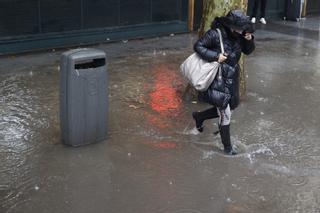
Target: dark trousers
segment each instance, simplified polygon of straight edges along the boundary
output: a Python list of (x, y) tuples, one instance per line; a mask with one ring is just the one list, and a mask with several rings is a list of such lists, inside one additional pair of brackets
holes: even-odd
[(257, 13), (259, 5), (260, 3), (260, 17), (263, 18), (265, 17), (266, 6), (267, 0), (254, 0), (254, 4), (253, 9), (252, 17), (256, 17), (257, 15)]
[(202, 121), (219, 117), (219, 115), (217, 111), (217, 108), (216, 107), (212, 107), (208, 109), (200, 112), (198, 113), (197, 118)]

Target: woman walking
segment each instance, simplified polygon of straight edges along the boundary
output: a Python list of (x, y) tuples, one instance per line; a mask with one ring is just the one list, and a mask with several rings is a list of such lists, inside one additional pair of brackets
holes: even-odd
[[(217, 97), (213, 83), (206, 92), (201, 93), (199, 98), (210, 104), (215, 103), (217, 98), (218, 99), (228, 100), (223, 106), (218, 107), (214, 105), (210, 108), (201, 112), (193, 112), (192, 115), (195, 121), (198, 131), (203, 132), (203, 122), (208, 119), (219, 118), (219, 129), (222, 143), (226, 154), (233, 155), (237, 154), (233, 148), (230, 139), (230, 130), (231, 110), (234, 110), (238, 106), (240, 97), (239, 92), (239, 79), (240, 67), (238, 64), (242, 52), (245, 54), (249, 54), (253, 52), (255, 48), (254, 39), (252, 34), (254, 31), (254, 27), (249, 18), (240, 10), (232, 10), (226, 16), (216, 18), (212, 23), (211, 28), (194, 44), (194, 49), (199, 55), (203, 59), (210, 62), (217, 61), (221, 63), (222, 77), (226, 85), (223, 93), (219, 92), (219, 97)], [(221, 33), (225, 52), (222, 54), (218, 30), (219, 29)]]

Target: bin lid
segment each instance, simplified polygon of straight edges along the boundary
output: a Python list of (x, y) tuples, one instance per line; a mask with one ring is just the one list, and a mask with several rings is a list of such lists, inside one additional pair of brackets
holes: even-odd
[(101, 50), (90, 48), (80, 48), (78, 49), (70, 50), (64, 53), (63, 52), (63, 57), (67, 57), (69, 61), (70, 60), (71, 60), (75, 62), (88, 61), (86, 60), (101, 58), (105, 58), (106, 56), (105, 52)]

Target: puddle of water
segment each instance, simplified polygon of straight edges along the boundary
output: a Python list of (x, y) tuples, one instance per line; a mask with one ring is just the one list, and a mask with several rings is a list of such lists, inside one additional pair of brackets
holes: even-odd
[[(207, 125), (204, 133), (199, 134), (190, 115), (196, 106), (181, 100), (185, 86), (178, 69), (179, 63), (187, 54), (166, 50), (146, 51), (138, 57), (123, 57), (111, 62), (109, 67), (110, 85), (110, 144), (101, 145), (100, 148), (92, 148), (91, 154), (101, 151), (101, 156), (97, 155), (68, 159), (68, 153), (62, 148), (53, 146), (59, 143), (58, 98), (58, 66), (34, 68), (22, 74), (1, 75), (0, 90), (1, 104), (0, 131), (0, 159), (2, 163), (0, 181), (1, 205), (13, 212), (19, 206), (30, 201), (30, 193), (39, 193), (58, 186), (67, 187), (76, 191), (78, 187), (67, 186), (66, 176), (55, 179), (55, 172), (68, 173), (71, 166), (86, 158), (90, 159), (87, 167), (73, 167), (75, 175), (84, 170), (89, 170), (97, 158), (99, 162), (110, 161), (113, 169), (110, 173), (97, 166), (97, 171), (101, 170), (114, 178), (103, 183), (111, 187), (114, 198), (104, 201), (109, 204), (116, 203), (123, 199), (128, 202), (141, 203), (133, 196), (126, 200), (128, 195), (139, 194), (146, 200), (159, 201), (155, 206), (163, 206), (163, 202), (172, 202), (173, 206), (181, 200), (188, 201), (191, 197), (198, 196), (206, 202), (222, 203), (220, 208), (243, 212), (257, 212), (268, 205), (283, 208), (292, 206), (290, 210), (317, 209), (316, 203), (319, 197), (315, 189), (319, 184), (319, 160), (318, 131), (310, 129), (309, 122), (303, 122), (303, 115), (297, 113), (293, 116), (280, 116), (271, 104), (275, 102), (284, 94), (266, 97), (256, 93), (248, 93), (250, 104), (244, 106), (247, 119), (233, 121), (237, 134), (232, 135), (232, 142), (240, 154), (225, 158), (219, 136), (212, 135), (217, 126)], [(52, 171), (48, 170), (46, 174), (38, 173), (39, 159), (46, 149), (55, 149), (50, 155), (51, 159), (60, 152), (61, 162), (46, 162), (46, 166), (57, 169)], [(202, 211), (195, 208), (175, 207), (171, 212), (197, 213)], [(50, 175), (52, 188), (39, 184), (44, 182), (39, 181), (44, 175)], [(87, 176), (79, 176), (81, 184), (91, 179)], [(311, 84), (303, 89), (310, 91), (315, 87)], [(289, 103), (284, 106), (286, 110), (292, 110)], [(279, 201), (281, 197), (289, 197), (290, 200)], [(107, 154), (112, 155), (111, 159), (104, 159)], [(71, 164), (63, 167), (64, 160)], [(242, 125), (246, 127), (243, 131), (238, 131)], [(97, 194), (109, 193), (97, 190)], [(249, 107), (256, 104), (258, 109)], [(152, 203), (148, 203), (151, 210)]]

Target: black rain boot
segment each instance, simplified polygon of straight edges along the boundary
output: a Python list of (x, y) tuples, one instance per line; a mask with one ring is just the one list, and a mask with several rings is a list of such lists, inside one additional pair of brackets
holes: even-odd
[(216, 106), (211, 108), (206, 110), (205, 110), (201, 112), (194, 112), (193, 111), (192, 116), (196, 123), (196, 127), (199, 132), (203, 132), (203, 122), (208, 119), (211, 119), (219, 117)]
[(230, 125), (226, 125), (224, 126), (220, 126), (220, 134), (222, 143), (224, 147), (224, 152), (228, 155), (236, 155), (237, 153), (233, 148), (231, 144), (230, 137)]

